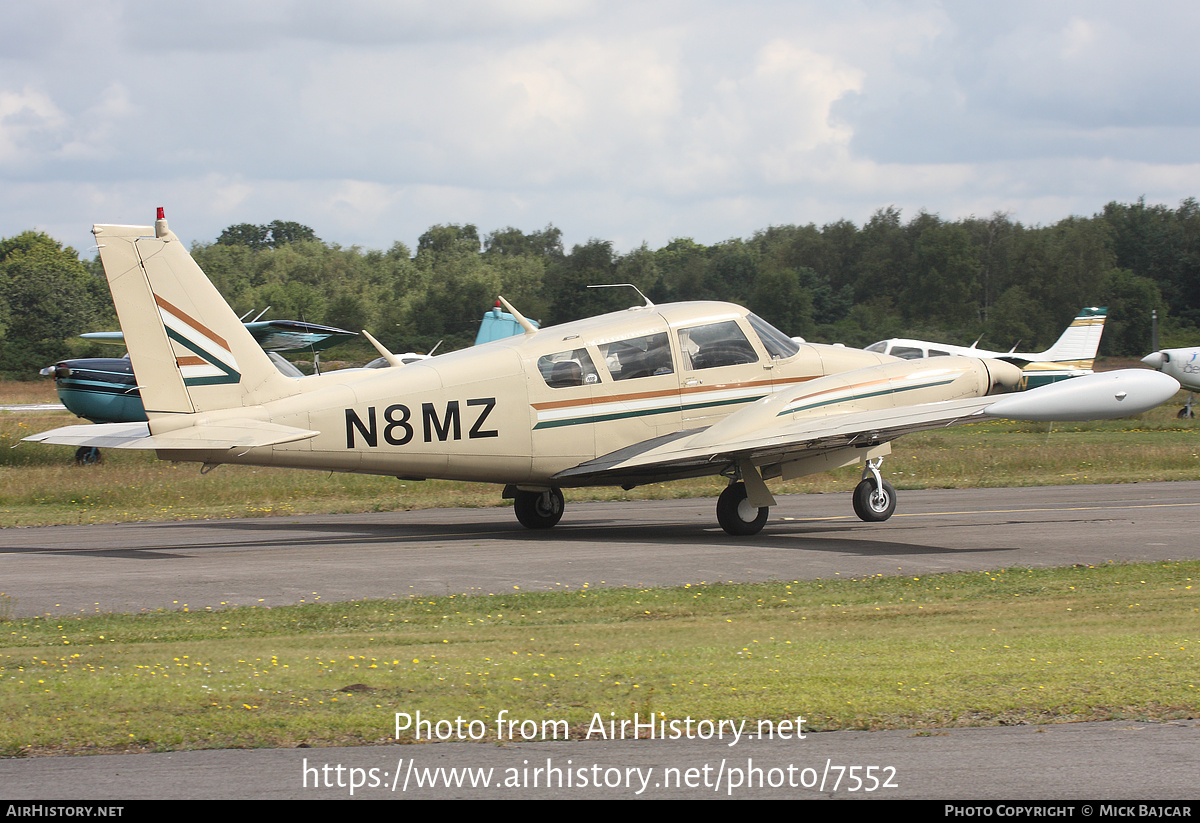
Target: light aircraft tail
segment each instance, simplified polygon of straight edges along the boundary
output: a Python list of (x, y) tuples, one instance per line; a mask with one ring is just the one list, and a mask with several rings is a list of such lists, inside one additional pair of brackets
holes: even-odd
[(1079, 368), (1091, 369), (1097, 352), (1106, 319), (1107, 307), (1092, 307), (1082, 309), (1052, 347), (1042, 352), (1037, 358), (1041, 360), (1072, 364)]
[(160, 207), (154, 227), (101, 225), (93, 226), (102, 261), (149, 419), (255, 405), (294, 393), (292, 382), (281, 374), (190, 255), (180, 240), (169, 230)]

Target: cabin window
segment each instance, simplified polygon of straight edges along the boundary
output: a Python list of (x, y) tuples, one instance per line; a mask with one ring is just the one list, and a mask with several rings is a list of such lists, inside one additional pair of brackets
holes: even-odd
[(799, 352), (799, 345), (795, 341), (766, 321), (754, 314), (749, 314), (747, 318), (754, 330), (758, 335), (765, 348), (772, 359), (784, 359), (792, 357)]
[(759, 357), (735, 320), (730, 320), (684, 329), (680, 329), (678, 333), (685, 369), (696, 370), (758, 362)]
[(889, 353), (895, 356), (907, 360), (922, 359), (925, 355), (924, 350), (920, 348), (904, 346), (894, 346)]
[(933, 349), (928, 350), (928, 357), (951, 356), (950, 352)]
[(562, 388), (597, 383), (600, 378), (586, 349), (577, 349), (544, 356), (537, 361), (538, 369), (548, 386), (552, 388)]
[(658, 333), (604, 344), (599, 347), (613, 380), (626, 380), (665, 374), (672, 374), (674, 370), (667, 333)]

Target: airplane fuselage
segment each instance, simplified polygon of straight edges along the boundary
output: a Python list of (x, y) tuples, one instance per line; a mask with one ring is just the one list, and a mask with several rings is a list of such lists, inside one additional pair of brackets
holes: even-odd
[[(705, 428), (772, 392), (830, 374), (892, 362), (896, 359), (845, 347), (794, 344), (740, 307), (717, 303), (685, 303), (641, 308), (562, 325), (436, 357), (397, 369), (306, 377), (294, 382), (295, 394), (262, 404), (261, 415), (273, 423), (320, 432), (306, 441), (236, 452), (160, 453), (163, 458), (295, 467), (536, 486), (547, 485), (557, 473), (620, 448), (679, 431)], [(210, 412), (207, 418), (219, 421), (222, 412)]]

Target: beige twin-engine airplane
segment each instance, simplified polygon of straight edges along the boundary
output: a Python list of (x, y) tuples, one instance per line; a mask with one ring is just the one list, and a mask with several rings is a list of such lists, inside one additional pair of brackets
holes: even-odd
[(1174, 378), (1147, 369), (1099, 373), (1015, 394), (1020, 368), (995, 360), (956, 356), (913, 361), (842, 347), (800, 344), (738, 305), (715, 302), (652, 304), (539, 330), (505, 302), (526, 333), (395, 368), (288, 377), (279, 372), (172, 232), (161, 212), (154, 226), (95, 225), (94, 230), (149, 422), (75, 425), (35, 435), (27, 440), (105, 448), (154, 449), (161, 459), (290, 467), (398, 476), (407, 479), (437, 478), (502, 483), (521, 523), (532, 529), (552, 528), (564, 514), (562, 487), (635, 485), (716, 474), (730, 479), (717, 504), (717, 520), (730, 535), (753, 535), (761, 530), (775, 501), (765, 482), (865, 463), (853, 498), (855, 512), (866, 521), (886, 520), (895, 509), (895, 490), (878, 472), (892, 440), (906, 433), (995, 418), (1038, 420), (1103, 419), (1137, 414), (1168, 400), (1179, 388)]

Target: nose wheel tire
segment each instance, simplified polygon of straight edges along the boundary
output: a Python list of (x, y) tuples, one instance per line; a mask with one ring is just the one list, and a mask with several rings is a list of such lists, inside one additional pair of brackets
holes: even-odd
[(717, 516), (719, 524), (729, 534), (735, 536), (748, 536), (756, 534), (765, 526), (769, 513), (769, 507), (755, 507), (748, 500), (744, 482), (737, 482), (727, 486), (720, 495), (717, 505)]
[(556, 525), (562, 517), (564, 509), (564, 498), (560, 489), (554, 488), (543, 492), (517, 490), (514, 499), (514, 509), (520, 523), (529, 529), (548, 529)]
[(853, 508), (856, 515), (862, 520), (868, 522), (882, 522), (891, 517), (896, 507), (896, 490), (888, 481), (881, 481), (877, 489), (874, 479), (864, 479), (856, 487), (853, 494)]

